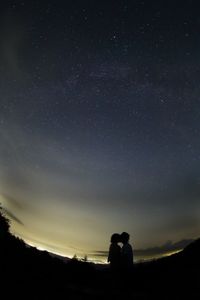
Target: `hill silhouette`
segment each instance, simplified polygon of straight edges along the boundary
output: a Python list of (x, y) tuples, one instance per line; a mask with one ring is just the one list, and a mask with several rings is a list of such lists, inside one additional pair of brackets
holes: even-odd
[(68, 299), (112, 299), (127, 297), (131, 299), (149, 299), (150, 296), (156, 299), (182, 299), (186, 297), (189, 299), (199, 299), (200, 293), (199, 283), (200, 257), (200, 238), (189, 245), (182, 251), (176, 254), (149, 262), (139, 263), (135, 265), (133, 273), (129, 277), (123, 276), (126, 274), (112, 274), (108, 268), (103, 268), (97, 269), (93, 263), (79, 261), (74, 258), (65, 263), (58, 258), (51, 255), (46, 251), (40, 251), (33, 247), (26, 245), (24, 241), (12, 235), (9, 231), (9, 221), (0, 210), (0, 259), (1, 281), (1, 295), (7, 295), (14, 298), (29, 299), (62, 299), (64, 295)]

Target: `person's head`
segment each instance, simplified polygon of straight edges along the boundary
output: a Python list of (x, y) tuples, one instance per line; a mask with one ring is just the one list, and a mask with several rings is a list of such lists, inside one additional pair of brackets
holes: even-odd
[(111, 239), (111, 243), (119, 243), (121, 241), (120, 236), (121, 235), (117, 233), (113, 233), (115, 234), (112, 234)]
[(123, 232), (120, 237), (121, 238), (121, 242), (124, 244), (128, 243), (130, 236), (127, 232)]

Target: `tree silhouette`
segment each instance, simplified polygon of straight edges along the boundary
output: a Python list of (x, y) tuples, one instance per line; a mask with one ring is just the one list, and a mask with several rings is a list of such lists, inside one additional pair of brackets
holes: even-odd
[(0, 238), (4, 237), (5, 235), (9, 233), (10, 223), (10, 222), (6, 216), (5, 215), (3, 211), (2, 206), (0, 206)]
[(85, 255), (83, 261), (86, 262), (88, 261), (88, 259), (87, 255)]
[(74, 260), (78, 260), (77, 255), (75, 254), (72, 259)]

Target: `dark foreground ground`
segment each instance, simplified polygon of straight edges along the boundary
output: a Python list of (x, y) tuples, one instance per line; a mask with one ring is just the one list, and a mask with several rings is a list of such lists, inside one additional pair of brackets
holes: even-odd
[(108, 268), (98, 270), (94, 264), (72, 260), (65, 264), (57, 258), (53, 258), (45, 251), (40, 251), (35, 248), (28, 248), (23, 241), (11, 235), (2, 220), (2, 215), (0, 217), (0, 299), (105, 299), (160, 299), (164, 300), (173, 299), (200, 299), (200, 238), (188, 246), (180, 253), (148, 263), (136, 264), (133, 272), (127, 276), (122, 272), (119, 274), (112, 274)]

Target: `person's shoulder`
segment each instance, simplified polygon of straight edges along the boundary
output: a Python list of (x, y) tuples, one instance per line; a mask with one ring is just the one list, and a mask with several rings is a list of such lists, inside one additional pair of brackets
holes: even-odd
[(127, 246), (128, 249), (132, 251), (133, 249), (132, 245), (128, 243)]
[(112, 244), (110, 245), (110, 249), (116, 250), (114, 249), (120, 249), (120, 246), (116, 244)]
[(128, 243), (127, 243), (123, 245), (123, 248), (126, 249), (130, 248), (132, 246)]
[(126, 253), (128, 250), (128, 252), (132, 251), (132, 246), (128, 243), (125, 245), (124, 245), (123, 249)]

